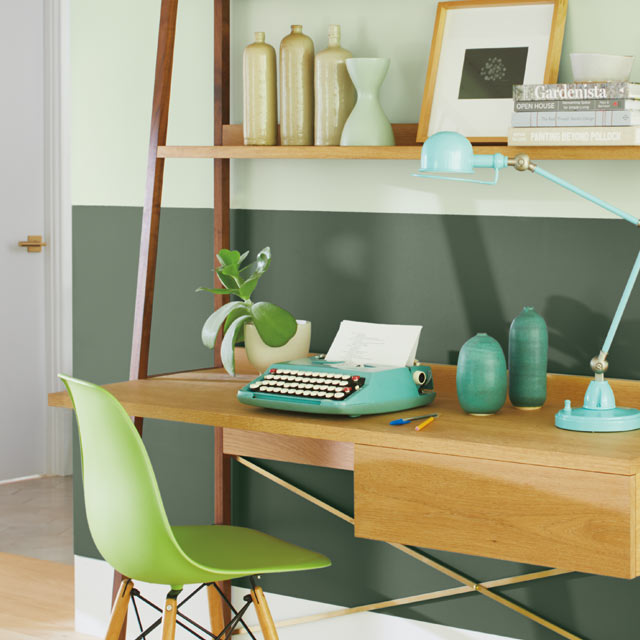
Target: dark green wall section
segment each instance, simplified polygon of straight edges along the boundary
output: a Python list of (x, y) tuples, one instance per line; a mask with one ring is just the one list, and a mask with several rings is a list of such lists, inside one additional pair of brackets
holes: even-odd
[[(639, 245), (629, 226), (617, 221), (351, 213), (235, 211), (232, 216), (233, 247), (255, 251), (270, 244), (275, 258), (258, 291), (259, 298), (268, 299), (313, 322), (313, 350), (325, 351), (341, 319), (423, 324), (419, 357), (436, 362), (454, 362), (461, 344), (477, 331), (487, 331), (506, 346), (509, 322), (525, 304), (534, 306), (546, 317), (551, 335), (551, 371), (588, 373), (588, 361), (598, 351)], [(236, 465), (234, 469), (234, 522), (264, 530), (326, 553), (335, 561), (332, 569), (264, 578), (266, 590), (343, 605), (352, 605), (455, 586), (453, 582), (380, 543), (355, 539), (349, 526)], [(102, 383), (127, 378), (141, 212), (136, 208), (74, 207), (74, 374)], [(208, 366), (211, 356), (199, 343), (199, 329), (210, 308), (210, 298), (193, 290), (211, 279), (211, 213), (205, 210), (163, 210), (151, 358), (153, 372)], [(576, 574), (504, 589), (503, 593), (590, 640), (635, 640), (639, 622), (640, 583)], [(205, 427), (147, 420), (144, 433), (170, 519), (177, 524), (212, 521), (213, 432)], [(552, 640), (558, 636), (475, 594), (389, 611), (397, 615), (527, 640)], [(280, 463), (260, 463), (341, 509), (352, 512), (351, 473)], [(612, 376), (639, 378), (640, 295), (634, 294), (610, 356)], [(510, 576), (528, 569), (522, 565), (434, 551), (434, 555), (478, 580)], [(76, 474), (75, 550), (80, 555), (97, 556), (84, 519), (79, 478)]]
[[(128, 378), (141, 218), (138, 208), (74, 207), (73, 216), (74, 355), (74, 375), (103, 384)], [(211, 212), (170, 210), (163, 213), (160, 233), (162, 240), (159, 249), (150, 367), (150, 373), (156, 373), (211, 366), (212, 356), (199, 342), (200, 321), (209, 313), (211, 302), (209, 294), (195, 293), (195, 289), (210, 278), (212, 263)], [(213, 430), (194, 425), (170, 423), (156, 420), (145, 420), (144, 439), (152, 459), (162, 494), (172, 521), (177, 524), (208, 523), (213, 519), (213, 498), (210, 489), (213, 482)], [(74, 476), (74, 516), (75, 553), (98, 558), (86, 524), (79, 473)], [(74, 469), (80, 469), (77, 439), (74, 443)]]

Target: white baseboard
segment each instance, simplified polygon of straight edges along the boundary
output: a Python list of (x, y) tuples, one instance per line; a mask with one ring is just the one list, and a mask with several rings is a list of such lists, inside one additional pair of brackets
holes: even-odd
[[(511, 640), (504, 637), (407, 619), (379, 613), (365, 612), (304, 625), (278, 629), (280, 640), (327, 640), (350, 640), (362, 638), (369, 640), (387, 640), (391, 638), (401, 638), (405, 640)], [(76, 632), (104, 638), (108, 622), (113, 574), (111, 567), (104, 561), (75, 555), (75, 616)], [(269, 605), (275, 621), (343, 609), (333, 605), (277, 594), (268, 594)], [(202, 592), (189, 601), (181, 611), (204, 626), (208, 623), (207, 596)], [(136, 583), (137, 587), (146, 598), (161, 606), (167, 591), (165, 586)], [(139, 608), (144, 626), (148, 625), (157, 618), (157, 614), (142, 603)], [(132, 612), (128, 619), (127, 638), (135, 638), (139, 633), (135, 617)], [(234, 587), (232, 597), (234, 605), (238, 609), (247, 590)], [(175, 640), (192, 640), (193, 636), (178, 627)], [(244, 618), (249, 625), (258, 624), (252, 606)], [(157, 629), (148, 636), (150, 640), (161, 638), (161, 629)], [(184, 593), (189, 593), (193, 588), (187, 587)], [(256, 633), (257, 638), (262, 639), (261, 633)], [(250, 638), (247, 634), (238, 638)]]
[(45, 476), (42, 474), (36, 474), (32, 475), (14, 478), (2, 480), (0, 480), (0, 485), (15, 483), (24, 481), (28, 480), (39, 479)]

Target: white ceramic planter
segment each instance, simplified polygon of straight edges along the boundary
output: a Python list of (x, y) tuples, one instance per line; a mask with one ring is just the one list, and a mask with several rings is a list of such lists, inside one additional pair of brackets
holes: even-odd
[(298, 326), (296, 333), (287, 343), (280, 347), (270, 347), (263, 342), (253, 324), (246, 324), (244, 328), (245, 347), (247, 358), (258, 371), (263, 372), (273, 363), (289, 361), (309, 356), (311, 333), (311, 322), (304, 320), (297, 320)]

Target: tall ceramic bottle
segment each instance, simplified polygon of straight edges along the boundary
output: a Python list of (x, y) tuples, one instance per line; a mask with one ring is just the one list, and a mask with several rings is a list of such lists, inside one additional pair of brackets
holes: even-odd
[(315, 55), (315, 71), (314, 75), (315, 89), (315, 124), (314, 131), (315, 145), (331, 145), (336, 146), (340, 144), (340, 137), (345, 123), (355, 104), (356, 95), (355, 88), (347, 70), (345, 61), (353, 56), (350, 52), (340, 46), (340, 25), (329, 25), (329, 47)]
[(280, 122), (281, 144), (286, 145), (313, 145), (314, 95), (314, 83), (313, 79), (314, 65), (314, 48), (312, 40), (302, 32), (302, 25), (292, 25), (290, 34), (283, 39), (280, 45)]
[(276, 145), (277, 118), (276, 56), (274, 48), (265, 42), (265, 32), (255, 32), (255, 42), (246, 47), (243, 54), (243, 132), (245, 145)]
[(525, 306), (522, 311), (512, 322), (509, 334), (509, 396), (512, 404), (518, 409), (536, 409), (542, 407), (546, 399), (547, 381), (548, 335), (546, 323), (542, 317), (531, 307)]

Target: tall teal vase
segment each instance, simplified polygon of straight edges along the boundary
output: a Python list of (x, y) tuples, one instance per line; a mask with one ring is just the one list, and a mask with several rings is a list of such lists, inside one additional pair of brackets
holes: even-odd
[(544, 319), (531, 307), (525, 306), (522, 311), (512, 322), (509, 334), (509, 395), (511, 403), (517, 408), (525, 410), (538, 409), (546, 402), (547, 386), (548, 332)]
[(465, 412), (475, 415), (490, 415), (498, 412), (505, 403), (507, 394), (507, 373), (505, 357), (502, 348), (496, 340), (485, 333), (478, 333), (464, 344), (460, 351), (457, 368), (456, 381), (458, 401)]

